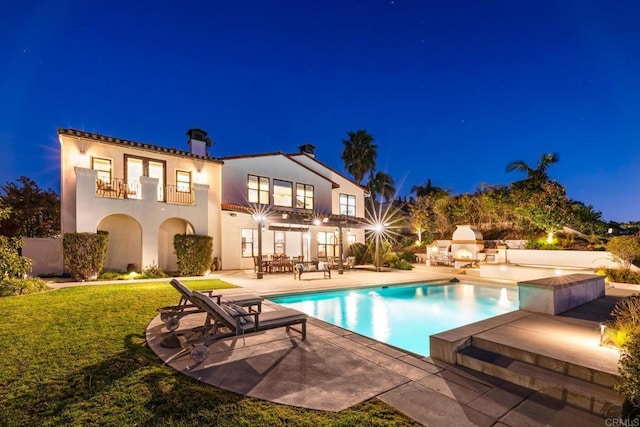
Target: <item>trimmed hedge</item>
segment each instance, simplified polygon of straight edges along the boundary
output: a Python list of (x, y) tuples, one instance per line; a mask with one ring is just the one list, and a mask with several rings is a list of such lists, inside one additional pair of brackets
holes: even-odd
[(186, 234), (175, 234), (173, 241), (175, 250), (177, 257), (178, 268), (181, 276), (197, 276), (204, 275), (211, 268), (213, 248), (213, 238), (209, 236)]
[(68, 233), (63, 236), (63, 248), (65, 265), (67, 268), (76, 279), (87, 280), (98, 275), (103, 269), (106, 253), (108, 241), (108, 233), (104, 232), (96, 233)]

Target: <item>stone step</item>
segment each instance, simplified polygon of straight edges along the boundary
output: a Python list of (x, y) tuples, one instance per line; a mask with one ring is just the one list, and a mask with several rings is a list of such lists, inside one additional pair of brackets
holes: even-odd
[(458, 352), (456, 356), (456, 363), (466, 367), (542, 393), (595, 414), (604, 414), (619, 413), (623, 399), (611, 388), (600, 385), (567, 375), (500, 354), (477, 347), (472, 346)]
[(507, 344), (506, 343), (476, 335), (472, 337), (471, 346), (482, 349), (533, 365), (553, 371), (588, 382), (609, 388), (612, 388), (617, 381), (617, 375), (610, 372), (604, 372), (600, 370), (559, 359), (539, 353), (540, 350), (530, 351)]

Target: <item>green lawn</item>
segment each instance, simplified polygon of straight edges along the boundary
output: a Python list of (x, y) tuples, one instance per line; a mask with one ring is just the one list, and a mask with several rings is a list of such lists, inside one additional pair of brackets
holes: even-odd
[[(250, 398), (200, 383), (163, 365), (145, 343), (144, 330), (156, 313), (156, 307), (178, 303), (179, 295), (167, 282), (154, 282), (74, 287), (32, 295), (0, 298), (2, 321), (0, 325), (0, 426), (45, 425), (226, 425), (230, 426), (331, 425), (416, 425), (411, 420), (378, 400), (372, 400), (338, 413), (304, 410)], [(189, 286), (195, 289), (229, 288), (234, 286), (218, 280), (190, 281)]]

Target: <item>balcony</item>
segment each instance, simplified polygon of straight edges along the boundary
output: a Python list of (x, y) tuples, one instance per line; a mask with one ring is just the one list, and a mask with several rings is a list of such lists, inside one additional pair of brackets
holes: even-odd
[[(142, 192), (140, 187), (140, 183), (133, 181), (128, 182), (121, 178), (113, 178), (110, 182), (99, 179), (96, 179), (95, 194), (97, 197), (115, 199), (142, 199)], [(195, 205), (195, 192), (193, 187), (167, 185), (166, 187), (158, 186), (157, 191), (157, 201), (171, 204), (186, 205)]]

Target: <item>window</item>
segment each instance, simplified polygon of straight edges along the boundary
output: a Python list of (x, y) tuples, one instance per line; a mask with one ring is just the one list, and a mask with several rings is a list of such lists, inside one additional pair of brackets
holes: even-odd
[(257, 240), (257, 229), (241, 229), (242, 249), (242, 257), (252, 257), (258, 253)]
[(165, 162), (161, 161), (144, 158), (125, 155), (126, 171), (126, 177), (128, 188), (130, 192), (130, 198), (141, 198), (141, 194), (138, 190), (141, 176), (145, 176), (159, 179), (158, 180), (157, 195), (157, 201), (164, 201), (165, 171)]
[(275, 231), (274, 236), (274, 254), (277, 255), (284, 255), (286, 251), (285, 250), (285, 232), (283, 231)]
[(179, 192), (191, 192), (191, 172), (181, 171), (177, 170), (176, 173), (176, 190)]
[(99, 158), (97, 157), (92, 157), (92, 169), (97, 171), (97, 180), (107, 184), (111, 185), (112, 181), (112, 163), (110, 159)]
[(297, 183), (296, 188), (296, 208), (304, 209), (313, 210), (314, 206), (314, 187), (311, 185)]
[(292, 207), (292, 184), (291, 182), (274, 179), (273, 182), (273, 204), (277, 206)]
[(318, 258), (329, 257), (335, 257), (337, 253), (337, 240), (336, 236), (334, 232), (318, 232)]
[(340, 215), (356, 216), (355, 195), (339, 194), (340, 211)]
[(250, 203), (269, 204), (269, 178), (252, 175), (248, 175), (248, 202)]

